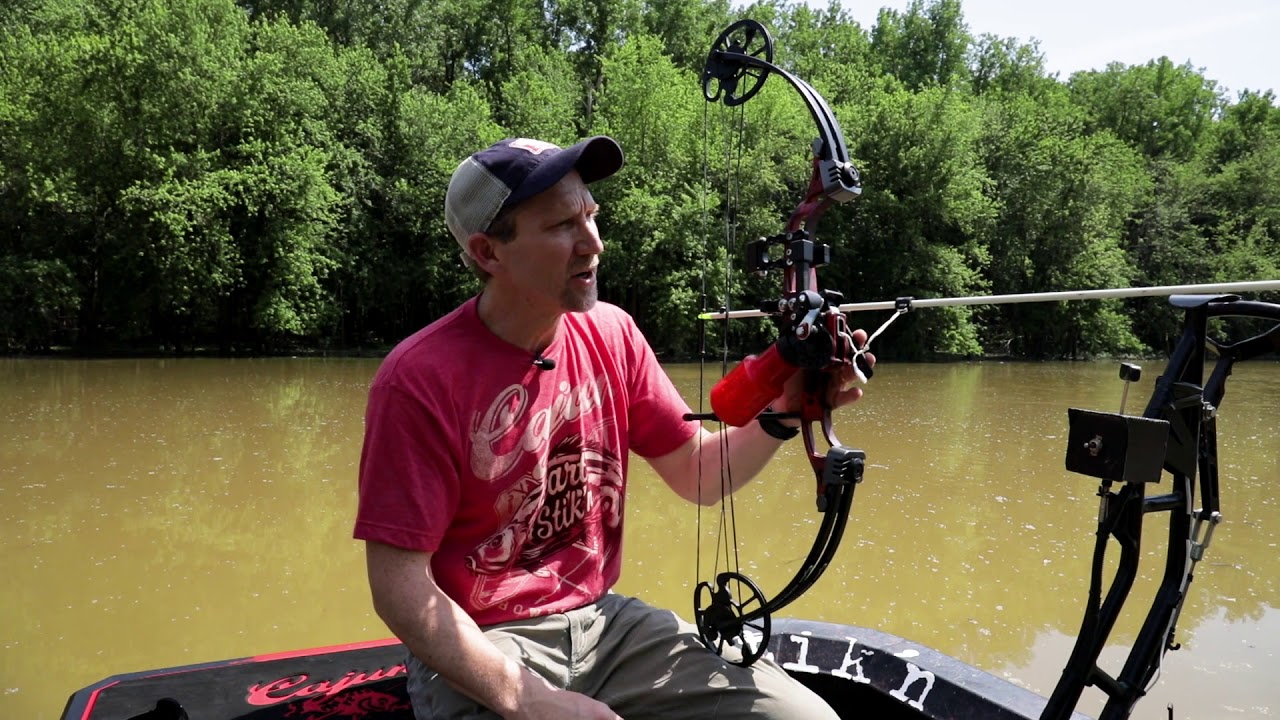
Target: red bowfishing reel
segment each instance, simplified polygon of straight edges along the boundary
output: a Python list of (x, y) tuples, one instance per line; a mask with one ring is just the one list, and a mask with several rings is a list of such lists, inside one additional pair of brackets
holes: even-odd
[[(732, 426), (743, 426), (752, 420), (781, 394), (786, 381), (800, 369), (833, 374), (854, 363), (864, 380), (872, 375), (872, 369), (858, 352), (844, 314), (837, 310), (844, 296), (833, 290), (796, 289), (787, 291), (779, 300), (761, 306), (760, 310), (773, 318), (780, 328), (780, 338), (762, 354), (748, 357), (714, 386), (711, 392), (711, 406), (719, 419)], [(782, 267), (796, 277), (830, 261), (830, 246), (813, 242), (802, 229), (776, 236), (757, 240), (747, 245), (748, 269), (759, 273)], [(823, 387), (807, 393), (802, 421), (819, 421), (823, 419)], [(769, 256), (771, 245), (784, 245), (784, 253), (775, 260)]]

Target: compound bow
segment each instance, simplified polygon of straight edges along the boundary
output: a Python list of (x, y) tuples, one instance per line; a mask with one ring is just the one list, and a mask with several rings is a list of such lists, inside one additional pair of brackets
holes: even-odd
[[(743, 656), (734, 662), (747, 667), (764, 654), (770, 636), (771, 615), (798, 598), (818, 580), (836, 552), (852, 506), (854, 487), (862, 478), (865, 454), (840, 443), (834, 433), (827, 388), (844, 368), (852, 367), (865, 379), (872, 371), (862, 356), (867, 346), (858, 347), (839, 307), (843, 295), (818, 285), (816, 269), (831, 260), (831, 246), (814, 242), (818, 219), (832, 204), (848, 202), (862, 194), (859, 173), (850, 162), (840, 125), (824, 99), (807, 83), (773, 64), (773, 43), (765, 27), (754, 20), (741, 20), (728, 27), (715, 41), (701, 76), (705, 100), (735, 107), (754, 97), (770, 73), (784, 78), (800, 94), (816, 124), (819, 134), (813, 145), (812, 176), (804, 198), (790, 216), (783, 233), (747, 244), (747, 269), (762, 274), (779, 268), (783, 274), (782, 296), (763, 303), (760, 309), (778, 324), (780, 338), (761, 355), (748, 357), (711, 390), (712, 414), (695, 414), (688, 417), (740, 426), (759, 418), (798, 417), (805, 448), (817, 481), (817, 510), (823, 514), (815, 541), (800, 569), (783, 589), (767, 601), (756, 583), (737, 571), (720, 572), (713, 582), (698, 582), (695, 592), (695, 619), (704, 644), (720, 655), (727, 641), (739, 645)], [(798, 371), (805, 374), (802, 410), (784, 415), (766, 410), (768, 403), (781, 394), (784, 383)], [(814, 425), (819, 425), (828, 448), (820, 451)]]

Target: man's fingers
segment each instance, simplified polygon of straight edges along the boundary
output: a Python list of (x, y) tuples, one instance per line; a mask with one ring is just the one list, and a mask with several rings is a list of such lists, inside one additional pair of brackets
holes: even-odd
[(861, 387), (855, 386), (838, 392), (833, 403), (833, 407), (840, 407), (854, 402), (861, 398), (864, 392)]

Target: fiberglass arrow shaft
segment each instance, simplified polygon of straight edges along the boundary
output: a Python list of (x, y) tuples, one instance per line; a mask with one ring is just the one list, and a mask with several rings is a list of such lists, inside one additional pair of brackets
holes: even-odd
[[(910, 309), (953, 306), (992, 305), (1043, 302), (1087, 300), (1173, 295), (1178, 294), (1201, 294), (1280, 291), (1280, 280), (1267, 280), (1214, 284), (1202, 284), (1132, 288), (1120, 288), (944, 298), (926, 299), (907, 298)], [(896, 309), (903, 301), (896, 300), (843, 304), (838, 307), (839, 311), (845, 313)], [(697, 318), (705, 320), (754, 318), (767, 316), (763, 311), (754, 309), (725, 312), (701, 313)]]

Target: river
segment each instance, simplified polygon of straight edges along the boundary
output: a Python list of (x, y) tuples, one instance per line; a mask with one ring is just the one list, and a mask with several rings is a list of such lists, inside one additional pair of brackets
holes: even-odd
[[(350, 538), (365, 394), (376, 359), (279, 359), (0, 360), (0, 610), (0, 718), (55, 719), (71, 691), (107, 676), (137, 670), (384, 637), (389, 634), (370, 608), (361, 545)], [(1114, 363), (987, 363), (880, 365), (864, 400), (836, 415), (841, 441), (868, 452), (868, 469), (854, 501), (854, 518), (831, 568), (785, 615), (872, 627), (924, 643), (1047, 696), (1067, 659), (1083, 608), (1097, 510), (1094, 481), (1063, 470), (1068, 406), (1116, 411), (1123, 390)], [(1266, 718), (1280, 713), (1280, 522), (1279, 363), (1241, 365), (1230, 382), (1219, 422), (1223, 523), (1197, 573), (1177, 631), (1183, 649), (1167, 654), (1160, 677), (1133, 717), (1163, 719), (1171, 702), (1178, 718)], [(624, 577), (617, 589), (689, 615), (702, 532), (702, 572), (708, 576), (720, 515), (681, 502), (639, 461), (630, 480)], [(768, 592), (784, 585), (807, 551), (816, 525), (812, 477), (797, 439), (735, 501), (741, 567)], [(1147, 523), (1142, 573), (1156, 579), (1163, 568), (1164, 521)], [(1141, 617), (1134, 611), (1122, 618), (1102, 665), (1114, 674)], [(692, 403), (700, 393), (697, 366), (674, 365), (667, 368)], [(1152, 361), (1130, 394), (1130, 413), (1140, 410), (1162, 365)], [(1133, 591), (1130, 608), (1146, 603), (1155, 584), (1144, 580)], [(1101, 698), (1087, 692), (1080, 709), (1095, 715)]]

